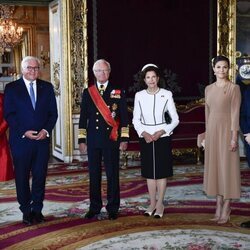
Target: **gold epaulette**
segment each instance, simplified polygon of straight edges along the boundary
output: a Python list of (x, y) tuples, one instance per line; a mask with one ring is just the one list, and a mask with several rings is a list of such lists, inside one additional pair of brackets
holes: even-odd
[(86, 133), (87, 135), (86, 129), (79, 129), (78, 134), (78, 139), (86, 139)]
[(122, 127), (121, 130), (121, 137), (124, 137), (129, 138), (129, 127)]

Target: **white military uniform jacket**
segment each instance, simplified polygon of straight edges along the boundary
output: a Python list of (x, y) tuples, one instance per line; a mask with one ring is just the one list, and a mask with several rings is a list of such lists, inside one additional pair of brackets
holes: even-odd
[[(134, 103), (133, 119), (132, 122), (137, 133), (139, 137), (143, 137), (141, 135), (144, 131), (150, 134), (154, 134), (156, 131), (163, 130), (166, 132), (162, 137), (168, 136), (172, 134), (174, 129), (179, 123), (179, 119), (173, 99), (172, 92), (161, 88), (160, 87), (159, 91), (154, 94), (147, 93), (147, 90), (143, 90), (136, 93)], [(171, 124), (166, 124), (165, 119), (165, 112), (168, 110), (172, 120)]]

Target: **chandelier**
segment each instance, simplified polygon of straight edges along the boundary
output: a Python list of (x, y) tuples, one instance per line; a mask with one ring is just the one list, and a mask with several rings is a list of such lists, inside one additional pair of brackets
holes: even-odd
[(23, 30), (23, 28), (18, 26), (17, 25), (12, 19), (13, 13), (15, 8), (14, 6), (4, 5), (0, 4), (0, 54), (2, 54), (7, 50), (12, 47), (14, 47), (21, 42)]

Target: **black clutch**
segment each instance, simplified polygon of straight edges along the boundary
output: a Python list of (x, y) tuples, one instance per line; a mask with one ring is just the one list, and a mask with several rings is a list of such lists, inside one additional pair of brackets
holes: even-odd
[(168, 110), (165, 112), (165, 118), (166, 124), (170, 124), (172, 121), (172, 119)]

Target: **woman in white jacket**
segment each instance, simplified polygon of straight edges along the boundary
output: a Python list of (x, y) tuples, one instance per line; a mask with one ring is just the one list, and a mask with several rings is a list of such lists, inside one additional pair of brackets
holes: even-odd
[[(142, 167), (141, 171), (142, 177), (147, 178), (147, 184), (150, 200), (150, 205), (143, 215), (148, 216), (153, 216), (156, 218), (162, 218), (164, 211), (164, 206), (163, 202), (167, 184), (167, 177), (173, 176), (172, 148), (171, 145), (171, 135), (174, 129), (178, 125), (179, 120), (171, 92), (160, 87), (164, 81), (160, 76), (159, 68), (153, 64), (147, 64), (142, 68), (141, 75), (141, 82), (146, 88), (136, 93), (134, 102), (133, 123), (135, 129), (139, 137), (141, 156), (141, 163)], [(171, 118), (169, 122), (165, 117), (167, 112)]]

